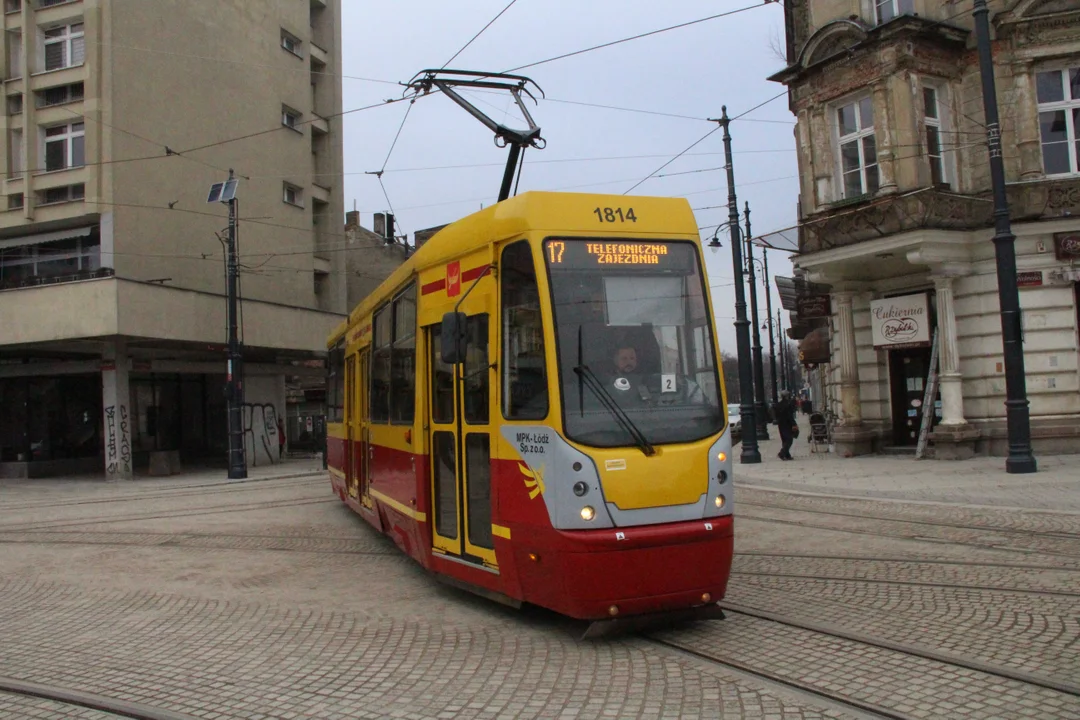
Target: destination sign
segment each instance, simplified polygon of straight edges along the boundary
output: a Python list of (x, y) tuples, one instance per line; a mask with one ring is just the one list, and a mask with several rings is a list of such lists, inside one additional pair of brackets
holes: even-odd
[(545, 244), (546, 259), (551, 266), (593, 267), (598, 266), (659, 266), (664, 268), (685, 267), (691, 247), (673, 243), (624, 241), (618, 242), (606, 242), (579, 240), (548, 240)]

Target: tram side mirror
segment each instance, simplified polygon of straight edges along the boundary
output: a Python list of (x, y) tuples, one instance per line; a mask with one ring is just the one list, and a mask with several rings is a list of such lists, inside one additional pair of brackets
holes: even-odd
[(441, 358), (444, 363), (451, 364), (457, 364), (465, 362), (467, 342), (467, 317), (465, 313), (457, 312), (449, 312), (444, 314), (442, 321), (440, 337), (441, 341)]

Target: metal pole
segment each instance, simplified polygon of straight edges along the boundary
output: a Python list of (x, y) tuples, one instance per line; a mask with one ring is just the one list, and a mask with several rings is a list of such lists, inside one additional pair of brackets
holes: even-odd
[(788, 389), (788, 368), (786, 346), (781, 319), (781, 311), (777, 310), (776, 320), (778, 341), (780, 346), (781, 379), (782, 389)]
[(774, 405), (778, 402), (778, 394), (776, 352), (773, 329), (771, 297), (771, 288), (769, 284), (769, 275), (767, 259), (767, 249), (763, 249), (764, 271), (763, 284), (765, 288), (769, 337), (770, 360), (771, 380), (771, 393), (772, 401)]
[[(247, 477), (242, 417), (243, 394), (242, 373), (242, 356), (239, 345), (238, 334), (238, 308), (237, 287), (239, 271), (236, 249), (237, 216), (235, 197), (229, 201), (229, 228), (227, 245), (228, 261), (227, 290), (228, 354), (227, 382), (228, 406), (229, 457), (228, 479), (243, 479)], [(230, 168), (230, 180), (233, 180), (233, 172)]]
[(746, 229), (746, 247), (748, 278), (748, 284), (750, 289), (751, 323), (753, 345), (752, 352), (755, 400), (755, 417), (757, 422), (758, 438), (762, 440), (768, 440), (768, 418), (766, 409), (763, 365), (757, 297), (756, 275), (754, 263), (749, 205), (746, 201), (744, 213)]
[(730, 121), (724, 105), (721, 119), (717, 120), (722, 126), (728, 189), (729, 229), (733, 259), (736, 319), (734, 323), (736, 331), (740, 392), (740, 410), (742, 429), (741, 451), (740, 462), (744, 464), (756, 464), (762, 462), (757, 439), (757, 425), (753, 400), (753, 373), (751, 368), (749, 326), (746, 314), (746, 305), (743, 275), (743, 261), (741, 249), (739, 218), (735, 188), (731, 142), (729, 130)]
[(1000, 136), (1000, 130), (986, 0), (974, 0), (973, 16), (975, 24), (986, 123), (994, 207), (995, 233), (994, 237), (1006, 380), (1006, 404), (1008, 446), (1007, 473), (1033, 473), (1038, 469), (1032, 452), (1023, 350), (1014, 237), (1011, 230)]

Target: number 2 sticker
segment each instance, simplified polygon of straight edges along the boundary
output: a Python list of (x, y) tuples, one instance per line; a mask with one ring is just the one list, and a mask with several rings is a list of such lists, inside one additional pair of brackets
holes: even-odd
[(662, 393), (669, 393), (676, 392), (676, 374), (662, 374)]

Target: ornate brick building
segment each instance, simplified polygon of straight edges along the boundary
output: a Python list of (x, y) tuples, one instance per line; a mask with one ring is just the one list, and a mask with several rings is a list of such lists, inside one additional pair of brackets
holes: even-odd
[[(923, 421), (923, 399), (934, 336), (938, 336), (940, 383), (930, 436), (938, 457), (965, 457), (974, 452), (1005, 454), (1005, 380), (994, 255), (988, 154), (970, 0), (800, 0), (786, 4), (788, 66), (770, 78), (787, 86), (796, 125), (800, 182), (799, 274), (831, 294), (829, 362), (823, 365), (823, 394), (839, 417), (838, 452), (857, 455), (881, 446), (913, 445)], [(1080, 269), (1080, 0), (1009, 0), (989, 3), (1009, 199), (1018, 258), (1028, 391), (1035, 453), (1080, 450), (1080, 369), (1077, 337)]]

